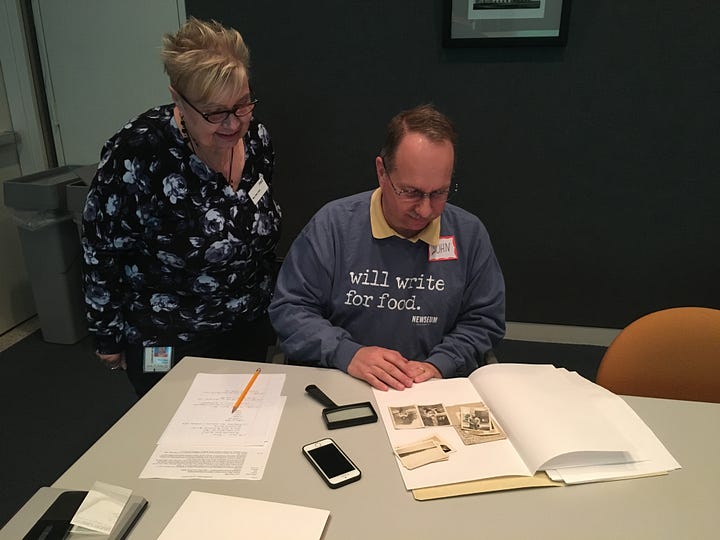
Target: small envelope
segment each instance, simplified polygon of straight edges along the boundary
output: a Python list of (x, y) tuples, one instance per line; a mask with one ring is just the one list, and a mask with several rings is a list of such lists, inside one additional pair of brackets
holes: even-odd
[(431, 438), (407, 445), (396, 447), (394, 450), (404, 467), (411, 470), (430, 463), (448, 460), (447, 456), (436, 438)]

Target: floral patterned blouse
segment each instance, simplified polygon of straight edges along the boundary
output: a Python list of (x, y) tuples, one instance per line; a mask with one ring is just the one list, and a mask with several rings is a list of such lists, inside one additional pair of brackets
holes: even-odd
[[(182, 137), (173, 116), (173, 105), (164, 105), (147, 111), (128, 123), (103, 146), (97, 173), (90, 187), (83, 214), (83, 281), (90, 333), (96, 337), (98, 352), (107, 354), (120, 352), (128, 345), (165, 345), (192, 340), (225, 331), (265, 313), (273, 290), (273, 268), (281, 218), (280, 207), (273, 201), (271, 183), (275, 153), (265, 126), (253, 118), (244, 140), (246, 160), (237, 192), (230, 187), (224, 175), (211, 169), (193, 153)], [(256, 204), (247, 193), (261, 179), (270, 187)]]

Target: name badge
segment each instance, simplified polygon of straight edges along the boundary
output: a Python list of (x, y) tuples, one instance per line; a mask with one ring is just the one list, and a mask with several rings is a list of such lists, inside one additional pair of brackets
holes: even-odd
[(260, 178), (250, 190), (248, 194), (252, 201), (257, 206), (259, 202), (268, 190), (268, 186), (264, 179), (262, 175), (260, 175)]
[(144, 353), (143, 372), (147, 373), (158, 372), (168, 372), (172, 366), (173, 354), (173, 346), (160, 346), (158, 347), (144, 347)]
[(437, 246), (429, 245), (429, 261), (431, 262), (451, 260), (456, 260), (458, 258), (455, 240), (455, 236), (449, 236), (445, 237), (440, 237), (439, 242)]

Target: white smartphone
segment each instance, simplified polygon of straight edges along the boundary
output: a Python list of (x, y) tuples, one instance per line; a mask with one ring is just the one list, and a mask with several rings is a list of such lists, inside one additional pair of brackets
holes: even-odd
[(331, 438), (326, 438), (303, 446), (302, 452), (318, 472), (331, 489), (337, 488), (360, 479), (361, 472), (342, 450), (338, 446)]

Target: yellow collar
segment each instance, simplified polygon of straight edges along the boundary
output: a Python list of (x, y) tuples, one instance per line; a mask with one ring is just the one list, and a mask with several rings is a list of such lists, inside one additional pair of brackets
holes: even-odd
[(377, 188), (373, 193), (371, 197), (370, 208), (370, 217), (372, 234), (374, 238), (381, 239), (396, 236), (414, 242), (421, 240), (429, 245), (437, 246), (439, 242), (440, 228), (440, 215), (436, 218), (415, 236), (408, 238), (403, 236), (396, 231), (388, 224), (382, 211), (381, 196), (381, 188)]

